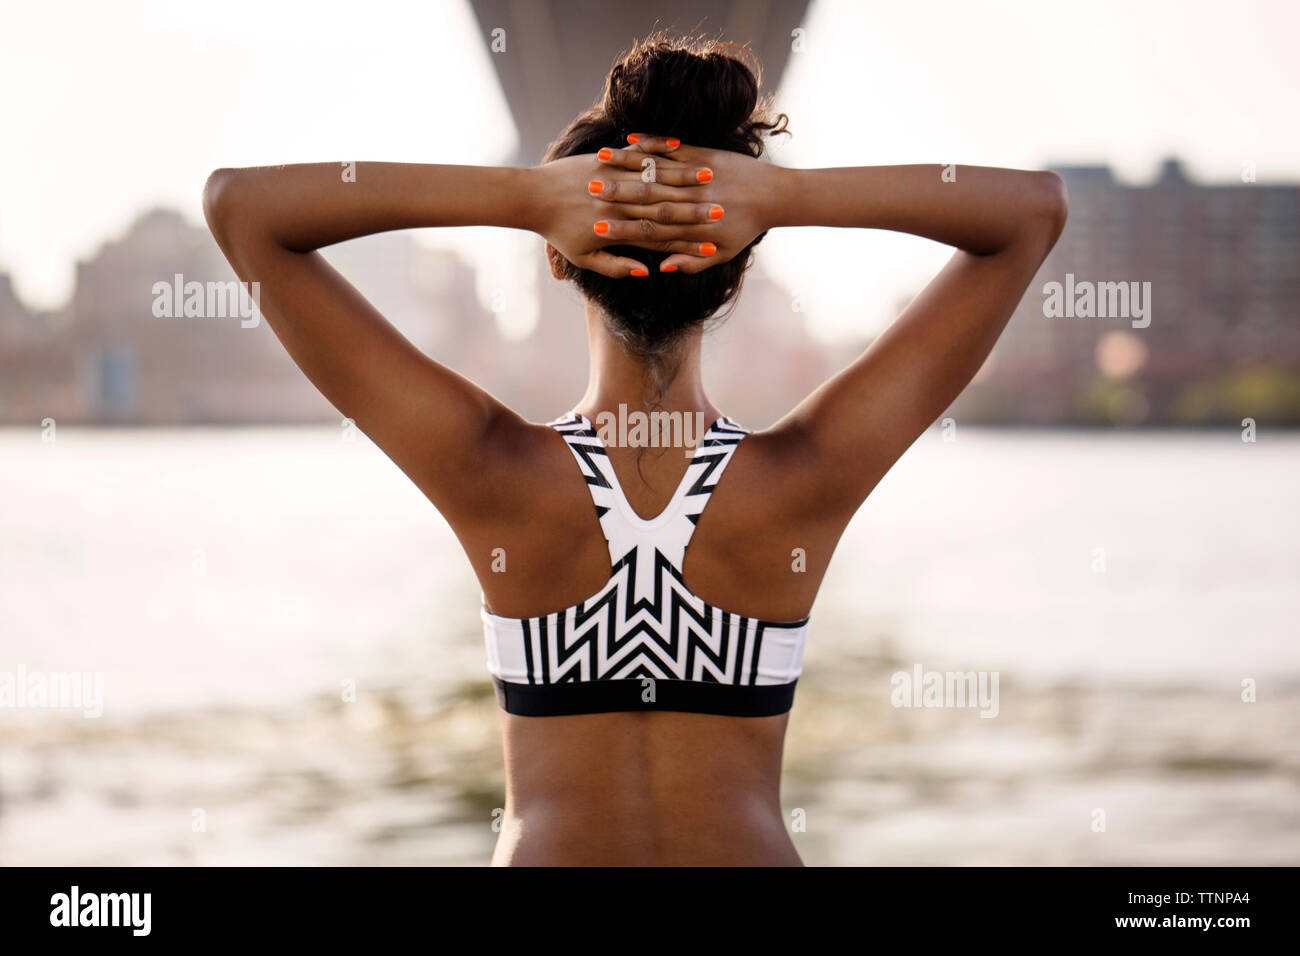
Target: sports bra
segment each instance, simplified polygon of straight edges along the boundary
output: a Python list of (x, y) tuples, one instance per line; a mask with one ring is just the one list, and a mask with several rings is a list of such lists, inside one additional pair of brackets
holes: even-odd
[(643, 710), (680, 711), (737, 716), (769, 716), (789, 712), (802, 664), (808, 621), (772, 622), (722, 610), (703, 600), (685, 587), (682, 570), (687, 546), (709, 498), (747, 431), (725, 416), (715, 421), (692, 451), (686, 472), (665, 509), (653, 519), (642, 519), (628, 503), (612, 467), (603, 439), (587, 416), (573, 411), (549, 423), (567, 442), (589, 489), (610, 554), (611, 577), (594, 595), (564, 610), (528, 618), (506, 618), (481, 609), (489, 668), (501, 708), (514, 715), (545, 716)]

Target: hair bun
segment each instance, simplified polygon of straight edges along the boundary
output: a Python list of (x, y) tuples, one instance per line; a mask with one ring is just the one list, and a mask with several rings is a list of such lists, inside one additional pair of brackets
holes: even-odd
[[(733, 44), (709, 43), (705, 45), (660, 39), (644, 41), (613, 67), (608, 77), (602, 108), (612, 124), (623, 131), (675, 136), (693, 146), (751, 151), (743, 145), (749, 139), (747, 125), (759, 102), (759, 78), (757, 62), (746, 48)], [(754, 62), (752, 70), (745, 60)]]

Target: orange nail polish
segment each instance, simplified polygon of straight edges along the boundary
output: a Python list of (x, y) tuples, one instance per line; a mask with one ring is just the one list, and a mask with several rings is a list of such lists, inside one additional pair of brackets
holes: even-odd
[(705, 256), (711, 256), (717, 253), (717, 248), (715, 244), (711, 242), (706, 242), (701, 244), (700, 249), (700, 253)]
[(697, 171), (697, 180), (700, 182), (710, 182), (713, 178), (713, 174), (711, 169), (705, 168)]
[(589, 182), (588, 187), (589, 193), (594, 194), (600, 194), (603, 190), (603, 182), (601, 181), (594, 180)]
[(631, 144), (637, 144), (640, 139), (640, 134), (628, 134), (627, 141)]
[(676, 138), (668, 138), (667, 145), (670, 150), (674, 150), (678, 148), (681, 143), (680, 139)]
[(642, 268), (636, 268), (631, 271), (631, 275), (637, 277), (645, 277), (649, 275), (648, 269)]
[(660, 272), (672, 272), (677, 271), (678, 267), (676, 264), (668, 264), (668, 265), (661, 266)]
[(608, 148), (602, 148), (597, 152), (598, 158), (602, 161), (609, 161), (612, 157), (612, 151)]
[(714, 205), (710, 210), (709, 215), (710, 219), (716, 220), (722, 218), (724, 215), (723, 207), (719, 205)]
[(594, 225), (594, 230), (597, 234), (604, 235), (609, 231), (610, 227), (609, 223), (606, 221), (597, 221)]

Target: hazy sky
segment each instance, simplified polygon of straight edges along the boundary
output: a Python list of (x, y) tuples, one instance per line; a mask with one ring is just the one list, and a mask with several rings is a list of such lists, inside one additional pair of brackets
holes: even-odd
[[(70, 294), (74, 266), (151, 204), (172, 205), (200, 223), (199, 192), (209, 170), (220, 166), (352, 158), (432, 162), (500, 162), (513, 151), (514, 133), (473, 14), (464, 2), (296, 3), (256, 0), (201, 4), (141, 0), (0, 2), (0, 90), (5, 148), (0, 151), (0, 268), (12, 272), (20, 295), (34, 307), (56, 307)], [(1146, 180), (1166, 154), (1182, 157), (1195, 179), (1238, 181), (1243, 160), (1256, 162), (1260, 179), (1300, 179), (1300, 126), (1297, 122), (1299, 3), (1279, 2), (880, 3), (814, 0), (807, 19), (804, 51), (793, 54), (777, 104), (790, 113), (794, 139), (774, 153), (785, 164), (814, 165), (938, 162), (1024, 166), (1086, 162), (1110, 163), (1126, 179)], [(771, 234), (758, 253), (763, 264), (810, 299), (819, 331), (829, 335), (863, 331), (893, 317), (900, 296), (916, 289), (948, 253), (922, 240), (859, 231), (788, 230)], [(493, 229), (425, 232), (430, 241), (460, 247), (483, 268), (483, 286), (519, 281), (510, 257), (538, 247), (533, 238)]]

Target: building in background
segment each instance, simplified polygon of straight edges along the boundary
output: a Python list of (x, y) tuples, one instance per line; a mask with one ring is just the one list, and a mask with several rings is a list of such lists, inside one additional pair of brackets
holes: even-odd
[[(1300, 186), (1251, 183), (1204, 186), (1190, 181), (1177, 161), (1167, 160), (1154, 184), (1133, 187), (1116, 181), (1107, 167), (1059, 167), (1070, 193), (1070, 218), (1062, 236), (1031, 285), (984, 370), (953, 408), (958, 417), (976, 421), (1053, 424), (1202, 424), (1239, 422), (1244, 416), (1273, 423), (1300, 424)], [(1150, 284), (1149, 326), (1136, 328), (1149, 319), (1127, 316), (1046, 316), (1044, 284), (1112, 283)]]
[[(57, 422), (107, 424), (176, 424), (327, 421), (340, 417), (297, 369), (263, 319), (254, 324), (229, 306), (200, 317), (184, 315), (181, 303), (159, 304), (158, 284), (213, 283), (229, 288), (237, 279), (209, 234), (170, 210), (154, 210), (140, 217), (122, 238), (106, 243), (93, 257), (78, 264), (73, 296), (64, 307), (41, 317), (32, 316), (8, 293), (7, 277), (0, 285), (0, 424), (30, 424), (52, 416)], [(329, 249), (324, 255), (421, 348), (481, 365), (496, 328), (473, 297), (474, 272), (452, 254), (424, 249), (403, 233), (389, 233)]]

